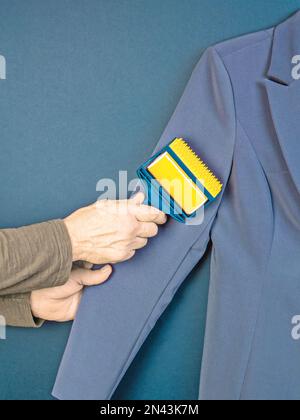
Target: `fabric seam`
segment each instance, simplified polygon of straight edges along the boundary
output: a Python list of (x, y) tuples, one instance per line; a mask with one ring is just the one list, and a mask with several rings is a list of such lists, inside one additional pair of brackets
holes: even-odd
[[(263, 32), (266, 33), (266, 36), (258, 41), (251, 43), (243, 47), (237, 49), (233, 51), (229, 52), (222, 57), (226, 58), (238, 53), (247, 49), (258, 45), (265, 41), (266, 39), (271, 38), (272, 38), (273, 35), (264, 30)], [(219, 55), (221, 54), (217, 51), (217, 52)], [(215, 47), (218, 48), (218, 45)], [(275, 28), (270, 28), (273, 29)]]
[[(243, 380), (241, 386), (238, 399), (242, 401), (242, 396), (246, 381), (247, 373), (249, 369), (250, 364), (251, 356), (253, 352), (253, 345), (257, 329), (258, 321), (262, 306), (262, 300), (263, 294), (265, 287), (265, 283), (264, 281), (261, 287), (260, 298), (258, 307), (257, 314), (253, 330), (250, 346), (249, 352), (245, 369), (243, 376)], [(255, 155), (263, 173), (267, 183), (268, 183), (266, 175), (259, 159), (250, 139), (250, 138), (239, 119), (238, 118), (238, 122), (240, 126), (248, 140), (251, 147)], [(269, 260), (272, 248), (273, 241), (274, 237), (274, 216), (273, 217), (273, 231), (271, 244), (269, 254), (268, 260)], [(274, 215), (274, 208), (272, 204), (272, 196), (271, 198), (271, 213)], [(267, 272), (267, 266), (266, 269)]]

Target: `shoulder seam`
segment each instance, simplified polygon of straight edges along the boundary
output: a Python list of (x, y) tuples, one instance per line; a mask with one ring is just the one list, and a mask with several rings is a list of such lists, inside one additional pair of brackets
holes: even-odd
[(238, 117), (236, 101), (234, 88), (233, 84), (232, 79), (228, 70), (222, 58), (219, 53), (215, 48), (214, 50), (222, 65), (226, 73), (231, 87), (233, 104), (234, 111), (235, 125), (234, 139), (234, 143), (233, 160), (235, 156), (236, 145), (237, 141), (237, 135)]
[(229, 72), (224, 62), (222, 57), (221, 57), (219, 53), (215, 48), (214, 50), (222, 64), (223, 67), (228, 77), (231, 87), (232, 92), (233, 102), (235, 113), (235, 123), (237, 126), (237, 109), (236, 105), (235, 94), (232, 80)]
[[(258, 41), (251, 43), (243, 47), (242, 47), (223, 55), (225, 56), (222, 57), (226, 58), (237, 53), (252, 47), (256, 45), (258, 45), (267, 39), (272, 37), (272, 35), (268, 32), (265, 30), (266, 31), (262, 31), (266, 34), (266, 36)], [(217, 45), (213, 47), (221, 58), (221, 56), (217, 49), (218, 46)]]

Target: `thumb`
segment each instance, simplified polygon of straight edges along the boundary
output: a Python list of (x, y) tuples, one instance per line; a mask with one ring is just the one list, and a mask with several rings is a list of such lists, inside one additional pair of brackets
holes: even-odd
[(142, 192), (138, 192), (137, 194), (133, 196), (131, 200), (132, 200), (132, 202), (138, 205), (140, 205), (144, 203), (145, 199), (145, 194)]
[(107, 265), (98, 270), (93, 271), (89, 270), (85, 270), (82, 273), (80, 280), (81, 280), (81, 284), (84, 286), (89, 286), (98, 285), (104, 283), (109, 278), (112, 273), (112, 268), (110, 265)]

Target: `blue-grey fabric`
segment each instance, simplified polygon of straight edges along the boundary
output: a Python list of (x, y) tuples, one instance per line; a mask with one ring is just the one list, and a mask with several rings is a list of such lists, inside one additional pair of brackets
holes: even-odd
[(224, 183), (223, 195), (205, 211), (204, 222), (198, 226), (185, 226), (171, 219), (157, 237), (131, 261), (116, 266), (111, 280), (104, 285), (86, 291), (62, 361), (53, 393), (58, 399), (109, 399), (149, 333), (181, 284), (203, 255), (210, 240), (212, 245), (211, 277), (204, 353), (200, 383), (200, 399), (300, 399), (300, 381), (299, 342), (292, 339), (292, 317), (300, 312), (300, 164), (300, 81), (292, 79), (292, 57), (300, 53), (300, 12), (278, 27), (225, 42), (207, 50), (199, 62), (179, 103), (157, 146), (157, 150), (168, 143), (173, 137), (184, 137)]

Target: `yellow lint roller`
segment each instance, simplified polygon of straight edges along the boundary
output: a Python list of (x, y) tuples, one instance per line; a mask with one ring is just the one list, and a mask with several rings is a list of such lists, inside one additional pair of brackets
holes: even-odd
[(180, 138), (176, 138), (139, 168), (137, 172), (140, 178), (147, 184), (149, 204), (154, 205), (180, 222), (184, 222), (188, 218), (195, 217), (199, 209), (215, 200), (222, 190), (222, 184), (202, 160), (195, 153), (184, 139)]

